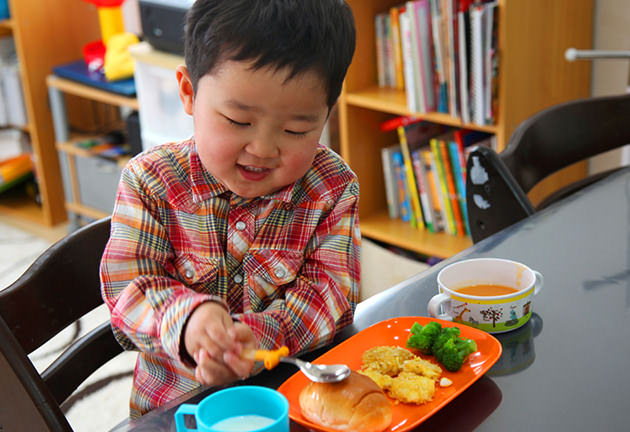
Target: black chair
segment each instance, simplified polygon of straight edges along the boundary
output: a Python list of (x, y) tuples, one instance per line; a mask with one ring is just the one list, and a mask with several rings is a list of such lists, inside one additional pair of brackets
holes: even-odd
[(544, 199), (536, 209), (526, 195), (537, 183), (551, 174), (575, 163), (630, 143), (630, 95), (590, 98), (568, 102), (545, 109), (522, 122), (511, 136), (505, 150), (499, 154), (489, 148), (479, 146), (470, 153), (467, 164), (466, 196), (468, 217), (473, 243), (476, 243), (545, 207), (609, 175), (618, 168), (591, 176), (562, 188)]
[(61, 405), (84, 380), (100, 367), (123, 351), (113, 335), (109, 321), (104, 322), (89, 333), (76, 341), (69, 347), (40, 375), (27, 356), (65, 328), (103, 303), (100, 291), (99, 267), (101, 257), (110, 234), (110, 218), (105, 218), (75, 231), (46, 250), (16, 282), (0, 292), (0, 430), (51, 431), (73, 431), (61, 409)]

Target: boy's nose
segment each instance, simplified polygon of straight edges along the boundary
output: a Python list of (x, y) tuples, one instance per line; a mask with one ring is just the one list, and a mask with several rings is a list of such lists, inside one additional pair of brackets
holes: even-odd
[(279, 154), (279, 150), (276, 144), (274, 139), (270, 137), (256, 137), (247, 145), (246, 149), (248, 153), (259, 158), (264, 159), (277, 157)]

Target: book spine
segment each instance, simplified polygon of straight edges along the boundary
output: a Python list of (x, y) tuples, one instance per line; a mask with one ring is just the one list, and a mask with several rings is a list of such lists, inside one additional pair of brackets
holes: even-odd
[(414, 150), (411, 154), (415, 174), (420, 197), (420, 203), (422, 207), (422, 211), (427, 229), (431, 232), (435, 232), (433, 211), (430, 200), (427, 178), (422, 161), (421, 162), (420, 150)]
[(400, 214), (398, 198), (398, 189), (396, 177), (394, 169), (392, 153), (399, 147), (397, 146), (382, 148), (381, 151), (384, 180), (386, 197), (389, 217), (393, 219), (399, 218)]
[(398, 151), (393, 152), (394, 170), (396, 175), (398, 194), (398, 200), (400, 207), (400, 220), (407, 222), (411, 222), (412, 212), (406, 184), (405, 171), (402, 153)]
[(418, 29), (419, 60), (423, 86), (423, 93), (425, 101), (425, 106), (427, 111), (435, 111), (436, 107), (435, 96), (434, 78), (433, 74), (434, 68), (434, 56), (432, 48), (432, 41), (431, 24), (430, 9), (428, 0), (418, 0), (416, 3), (416, 9)]
[(427, 108), (425, 104), (425, 98), (423, 92), (424, 91), (420, 65), (420, 55), (418, 41), (418, 37), (419, 29), (417, 21), (416, 6), (416, 1), (408, 1), (406, 4), (406, 9), (410, 25), (410, 51), (411, 55), (414, 84), (414, 95), (419, 112), (423, 113), (427, 112)]
[(480, 125), (484, 124), (484, 97), (483, 84), (484, 80), (483, 41), (483, 19), (484, 9), (483, 5), (477, 6), (472, 6), (470, 11), (471, 29), (471, 48), (472, 98), (473, 102), (472, 109), (472, 121)]
[(439, 189), (443, 199), (442, 203), (445, 209), (446, 219), (445, 227), (447, 232), (453, 235), (457, 233), (456, 229), (454, 216), (446, 183), (446, 176), (439, 146), (439, 141), (435, 138), (430, 140), (430, 145), (435, 161)]
[(431, 27), (434, 49), (437, 80), (437, 87), (436, 92), (437, 102), (437, 112), (448, 113), (446, 73), (446, 62), (444, 48), (444, 42), (442, 40), (442, 27), (439, 0), (430, 0), (431, 20), (432, 20)]
[(418, 112), (418, 107), (416, 99), (415, 90), (416, 84), (414, 78), (411, 39), (411, 34), (409, 16), (407, 10), (405, 9), (400, 11), (399, 16), (399, 23), (401, 31), (401, 42), (403, 53), (403, 68), (405, 84), (405, 90), (408, 110), (412, 112)]
[(417, 185), (414, 173), (413, 165), (404, 127), (399, 127), (397, 130), (402, 152), (408, 191), (410, 199), (412, 212), (413, 216), (411, 222), (413, 226), (423, 230), (424, 227), (423, 216), (420, 201), (420, 197), (417, 189)]
[(452, 141), (447, 143), (452, 167), (456, 190), (457, 199), (461, 215), (465, 235), (470, 236), (470, 228), (468, 222), (466, 200), (465, 177), (465, 169), (462, 171), (462, 162), (465, 164), (463, 157), (463, 153), (456, 142)]
[(375, 19), (375, 41), (376, 49), (377, 69), (377, 73), (378, 83), (379, 87), (385, 87), (386, 85), (385, 67), (384, 50), (384, 24), (383, 22), (384, 14), (377, 14), (374, 19)]
[(433, 154), (429, 146), (429, 149), (420, 151), (421, 157), (425, 170), (429, 187), (429, 197), (433, 209), (434, 221), (434, 228), (436, 232), (441, 231), (445, 231), (446, 217), (443, 201), (439, 187), (438, 175)]
[(465, 231), (463, 225), (462, 217), (459, 205), (453, 172), (453, 170), (451, 166), (449, 153), (446, 142), (446, 141), (440, 139), (438, 143), (445, 176), (448, 195), (453, 215), (455, 226), (455, 233), (460, 236), (465, 236)]
[(392, 7), (390, 10), (390, 18), (392, 30), (392, 44), (394, 52), (395, 83), (395, 88), (402, 90), (404, 89), (404, 79), (403, 66), (402, 53), (401, 38), (399, 18), (399, 7)]

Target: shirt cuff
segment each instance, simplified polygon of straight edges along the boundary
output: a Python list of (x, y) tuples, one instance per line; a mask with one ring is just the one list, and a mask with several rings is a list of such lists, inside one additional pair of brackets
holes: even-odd
[(161, 322), (160, 336), (162, 345), (165, 352), (172, 358), (177, 360), (186, 367), (193, 369), (196, 367), (196, 363), (192, 357), (186, 351), (184, 340), (185, 329), (189, 318), (194, 310), (200, 305), (209, 301), (215, 302), (221, 304), (229, 313), (229, 308), (225, 301), (219, 297), (210, 295), (198, 294), (193, 294), (176, 300), (166, 311)]

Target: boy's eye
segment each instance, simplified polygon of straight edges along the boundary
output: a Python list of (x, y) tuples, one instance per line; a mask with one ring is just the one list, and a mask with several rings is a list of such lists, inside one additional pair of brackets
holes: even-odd
[(236, 126), (243, 127), (251, 125), (251, 123), (245, 122), (239, 122), (232, 119), (226, 116), (224, 116), (232, 125)]
[(289, 130), (285, 130), (285, 132), (291, 135), (299, 136), (303, 136), (306, 135), (307, 131), (300, 132), (296, 131)]

